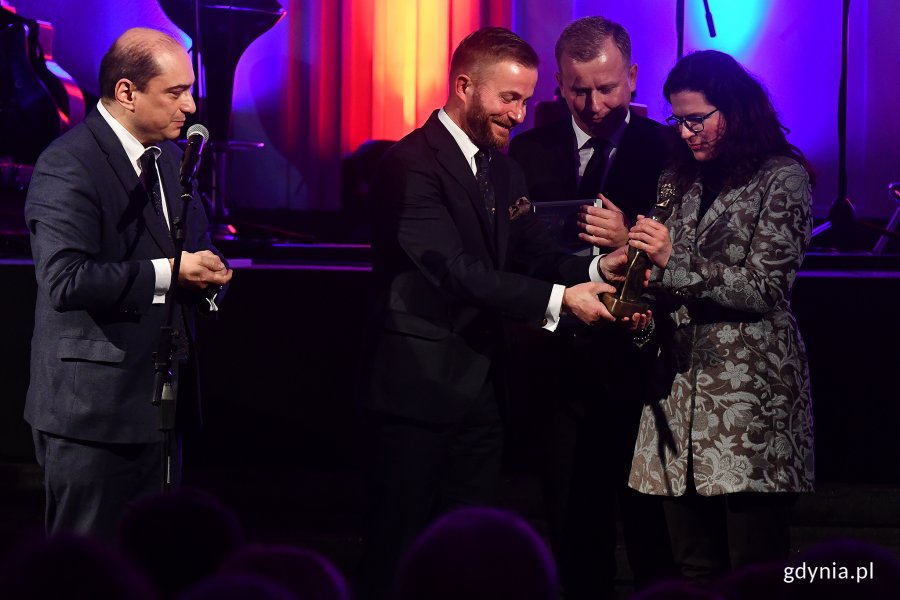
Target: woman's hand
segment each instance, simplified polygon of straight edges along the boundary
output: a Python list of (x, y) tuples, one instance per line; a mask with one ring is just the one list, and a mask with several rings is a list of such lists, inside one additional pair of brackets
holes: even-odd
[(630, 230), (628, 236), (630, 245), (646, 253), (654, 265), (660, 268), (665, 268), (672, 253), (672, 244), (668, 229), (665, 225), (642, 215), (638, 215), (637, 222)]
[(635, 313), (630, 317), (624, 317), (621, 319), (621, 323), (629, 325), (629, 329), (634, 333), (639, 334), (645, 332), (650, 325), (652, 318), (652, 311), (648, 309), (647, 313)]

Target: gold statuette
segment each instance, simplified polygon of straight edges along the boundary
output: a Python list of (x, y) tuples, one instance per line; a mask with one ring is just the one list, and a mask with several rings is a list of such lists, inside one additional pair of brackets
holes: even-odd
[[(611, 314), (618, 319), (631, 316), (636, 313), (644, 314), (649, 310), (649, 306), (640, 300), (644, 287), (644, 278), (646, 270), (652, 265), (646, 253), (629, 245), (628, 250), (628, 265), (624, 280), (619, 286), (614, 294), (604, 292), (601, 296), (601, 300)], [(670, 183), (665, 183), (659, 186), (657, 201), (650, 217), (655, 221), (662, 222), (667, 218), (672, 202), (678, 195), (674, 185)]]

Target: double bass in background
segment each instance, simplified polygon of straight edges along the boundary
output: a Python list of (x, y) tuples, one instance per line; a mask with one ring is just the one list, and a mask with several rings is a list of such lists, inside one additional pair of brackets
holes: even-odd
[[(18, 164), (33, 165), (42, 151), (56, 138), (85, 117), (85, 105), (84, 96), (75, 81), (51, 59), (52, 27), (49, 23), (41, 22), (18, 15), (12, 7), (0, 5), (0, 162), (8, 170)], [(6, 178), (0, 172), (0, 181)]]

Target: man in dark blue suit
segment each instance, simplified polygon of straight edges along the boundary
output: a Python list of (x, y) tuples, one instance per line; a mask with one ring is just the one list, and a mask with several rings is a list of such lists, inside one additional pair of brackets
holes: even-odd
[[(126, 31), (105, 54), (100, 67), (101, 100), (85, 121), (55, 141), (39, 158), (26, 200), (25, 217), (30, 233), (38, 287), (29, 386), (24, 416), (33, 429), (37, 460), (43, 469), (46, 494), (46, 523), (49, 531), (68, 530), (111, 538), (127, 505), (137, 497), (159, 490), (161, 443), (158, 409), (151, 405), (154, 386), (153, 355), (166, 314), (166, 303), (174, 303), (174, 326), (189, 343), (195, 305), (212, 307), (205, 294), (228, 283), (232, 274), (210, 243), (204, 210), (197, 201), (190, 204), (185, 225), (186, 239), (178, 282), (171, 280), (175, 249), (169, 224), (183, 210), (178, 170), (181, 153), (175, 143), (187, 116), (196, 109), (190, 93), (195, 80), (189, 56), (175, 39), (159, 31), (139, 28)], [(196, 397), (192, 390), (181, 389), (180, 398)], [(188, 357), (190, 343), (177, 354), (181, 360)], [(184, 376), (193, 366), (181, 365)]]
[(529, 45), (507, 29), (484, 28), (466, 37), (452, 55), (448, 103), (388, 151), (380, 163), (373, 190), (376, 219), (373, 252), (374, 291), (370, 341), (371, 371), (365, 401), (374, 436), (371, 473), (372, 513), (362, 568), (361, 596), (386, 598), (399, 557), (433, 517), (453, 507), (489, 503), (499, 475), (503, 426), (495, 389), (502, 350), (501, 316), (553, 330), (563, 309), (587, 323), (612, 319), (596, 295), (614, 288), (601, 280), (615, 278), (610, 269), (625, 264), (623, 252), (600, 259), (570, 256), (557, 250), (529, 209), (524, 178), (518, 166), (498, 150), (506, 146), (511, 128), (521, 122), (537, 79), (537, 56)]
[[(602, 328), (563, 327), (559, 336), (530, 341), (524, 331), (515, 349), (534, 361), (555, 365), (556, 378), (524, 379), (522, 389), (543, 411), (538, 420), (544, 425), (542, 456), (545, 499), (550, 536), (567, 599), (614, 597), (617, 504), (621, 511), (629, 559), (638, 586), (668, 574), (668, 545), (658, 503), (628, 489), (627, 480), (643, 401), (641, 385), (654, 349), (637, 350), (626, 332)], [(638, 214), (647, 214), (656, 202), (657, 183), (666, 155), (665, 126), (637, 114), (630, 106), (639, 68), (632, 61), (630, 36), (620, 24), (595, 16), (575, 20), (564, 29), (556, 43), (557, 83), (570, 113), (563, 119), (523, 132), (511, 141), (509, 154), (522, 168), (537, 211), (543, 201), (602, 198), (603, 207), (584, 207), (584, 240), (607, 250), (626, 245), (628, 232)]]

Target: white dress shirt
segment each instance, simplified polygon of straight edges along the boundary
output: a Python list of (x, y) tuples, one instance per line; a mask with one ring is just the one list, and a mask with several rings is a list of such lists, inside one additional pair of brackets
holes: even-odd
[[(438, 113), (439, 119), (457, 143), (459, 147), (470, 166), (474, 175), (476, 171), (475, 156), (479, 149), (468, 136), (449, 116), (443, 108)], [(549, 331), (555, 331), (558, 325), (562, 308), (562, 303), (565, 286), (554, 283), (547, 307), (545, 311), (545, 323), (542, 327)], [(591, 281), (603, 281), (598, 270), (598, 263), (601, 257), (597, 256), (591, 263), (589, 269), (589, 276)]]
[[(137, 174), (140, 178), (140, 159), (146, 149), (126, 128), (113, 117), (103, 105), (102, 101), (98, 101), (97, 108), (99, 113), (109, 125), (122, 145), (131, 164)], [(155, 286), (152, 304), (165, 304), (165, 296), (171, 285), (171, 268), (168, 258), (151, 259), (155, 273)], [(162, 206), (166, 224), (169, 224), (168, 212), (164, 189), (160, 177), (160, 190), (162, 202)], [(157, 176), (159, 176), (157, 165)]]

